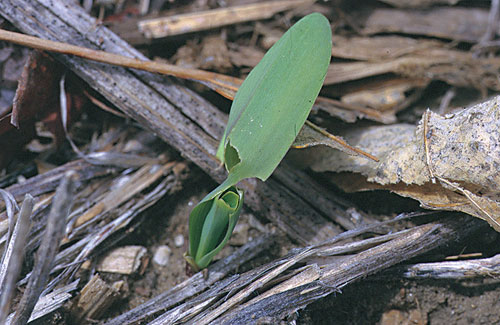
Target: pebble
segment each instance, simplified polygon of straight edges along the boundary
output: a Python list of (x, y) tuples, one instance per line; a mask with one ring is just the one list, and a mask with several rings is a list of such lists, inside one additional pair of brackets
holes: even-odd
[(184, 236), (181, 234), (177, 234), (179, 235), (176, 235), (174, 239), (174, 243), (176, 247), (182, 247), (184, 244)]
[(168, 265), (169, 260), (171, 252), (171, 250), (169, 246), (165, 245), (160, 245), (157, 249), (154, 255), (153, 260), (154, 263), (160, 266), (164, 266)]

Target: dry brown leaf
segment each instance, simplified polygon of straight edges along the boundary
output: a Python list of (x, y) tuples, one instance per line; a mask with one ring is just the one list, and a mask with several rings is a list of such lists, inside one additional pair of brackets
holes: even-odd
[(369, 107), (384, 112), (386, 115), (388, 110), (389, 111), (394, 113), (407, 107), (418, 98), (415, 94), (419, 95), (420, 91), (412, 92), (415, 89), (423, 89), (429, 83), (423, 80), (413, 79), (395, 79), (390, 82), (376, 84), (372, 87), (367, 86), (366, 88), (351, 92), (346, 94), (341, 97), (341, 101), (348, 104), (364, 107)]
[(350, 178), (342, 183), (347, 183), (351, 190), (382, 188), (419, 200), (424, 207), (432, 209), (461, 211), (488, 221), (498, 232), (500, 229), (500, 96), (491, 100), (443, 117), (428, 111), (423, 117), (418, 127), (406, 124), (372, 127), (350, 131), (343, 135), (349, 143), (376, 156), (380, 159), (379, 163), (353, 156), (347, 156), (334, 150), (318, 147), (311, 150), (306, 156), (308, 165), (317, 172), (332, 171), (338, 172), (347, 171), (364, 175), (364, 180)]
[[(330, 87), (325, 87), (322, 91), (323, 95), (326, 96), (326, 103), (320, 102), (323, 97), (318, 97), (315, 106), (333, 116), (350, 123), (362, 118), (369, 119), (386, 124), (391, 124), (397, 121), (395, 114), (396, 113), (408, 107), (416, 101), (421, 98), (422, 93), (429, 83), (429, 79), (400, 77), (393, 75), (385, 74), (366, 79), (362, 79), (340, 84)], [(340, 101), (336, 100), (332, 102), (331, 98), (340, 98)], [(353, 112), (346, 112), (349, 110)]]

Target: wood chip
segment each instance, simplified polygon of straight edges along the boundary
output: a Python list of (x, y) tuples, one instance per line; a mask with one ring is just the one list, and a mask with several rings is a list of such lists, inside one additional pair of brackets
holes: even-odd
[(74, 316), (81, 321), (85, 319), (99, 319), (108, 309), (111, 305), (121, 297), (125, 282), (121, 280), (110, 285), (101, 279), (99, 275), (94, 275), (90, 281), (85, 285), (81, 292), (75, 307), (73, 309)]
[(97, 267), (97, 271), (103, 272), (123, 274), (129, 275), (137, 272), (139, 268), (143, 262), (143, 256), (144, 258), (147, 251), (146, 247), (132, 245), (130, 246), (118, 247), (107, 254), (99, 263)]

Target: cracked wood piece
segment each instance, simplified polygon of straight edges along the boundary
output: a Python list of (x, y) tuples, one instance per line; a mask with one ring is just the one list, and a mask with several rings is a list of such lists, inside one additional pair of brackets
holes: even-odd
[[(220, 124), (225, 123), (226, 117), (208, 102), (190, 90), (175, 83), (169, 78), (149, 73), (87, 61), (77, 58), (54, 54), (56, 58), (62, 62), (125, 113), (153, 132), (181, 152), (183, 156), (192, 161), (217, 181), (223, 181), (225, 173), (215, 156), (217, 141), (220, 135)], [(70, 5), (63, 1), (37, 0), (5, 0), (0, 3), (0, 13), (22, 31), (39, 37), (107, 51), (146, 60), (144, 56), (105, 27), (99, 25), (78, 6)], [(277, 225), (296, 241), (304, 244), (324, 240), (339, 232), (337, 228), (296, 193), (290, 191), (273, 177), (265, 183), (257, 182), (253, 180), (243, 182), (242, 187), (247, 191), (246, 204), (255, 211), (259, 212)]]
[[(416, 227), (387, 242), (353, 255), (346, 256), (344, 260), (320, 266), (320, 274), (318, 279), (276, 294), (271, 295), (263, 299), (258, 299), (231, 309), (214, 320), (212, 324), (238, 324), (278, 323), (284, 318), (294, 313), (312, 303), (330, 294), (337, 292), (350, 283), (441, 246), (445, 246), (463, 240), (482, 229), (482, 224), (473, 218), (459, 218), (455, 216), (436, 222)], [(261, 294), (266, 295), (266, 291)]]
[(122, 298), (125, 286), (125, 281), (122, 280), (109, 284), (100, 277), (99, 274), (95, 274), (90, 280), (82, 289), (77, 302), (73, 307), (73, 314), (78, 321), (84, 323), (86, 319), (98, 319), (107, 311), (110, 306), (121, 298)]

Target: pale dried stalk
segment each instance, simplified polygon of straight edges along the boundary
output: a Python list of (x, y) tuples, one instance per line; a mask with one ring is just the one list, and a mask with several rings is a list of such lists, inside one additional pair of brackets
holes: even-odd
[(205, 11), (183, 14), (140, 21), (138, 25), (139, 30), (148, 38), (158, 38), (200, 31), (243, 22), (269, 18), (278, 12), (287, 10), (301, 6), (305, 6), (313, 4), (315, 0), (289, 0), (285, 1), (268, 1)]
[(447, 261), (431, 263), (420, 263), (397, 269), (397, 273), (402, 272), (403, 276), (407, 278), (418, 279), (426, 278), (437, 279), (450, 279), (455, 280), (479, 278), (491, 278), (500, 279), (500, 255), (498, 254), (490, 258), (477, 259), (473, 260), (453, 261)]
[(2, 265), (2, 270), (4, 269), (4, 265), (6, 265), (6, 272), (0, 276), (0, 324), (4, 324), (5, 321), (8, 315), (13, 293), (16, 286), (16, 282), (19, 277), (23, 260), (24, 260), (24, 250), (30, 226), (30, 220), (33, 208), (34, 200), (32, 196), (27, 194), (24, 200), (13, 232), (9, 242), (5, 247), (4, 259)]
[(30, 277), (27, 287), (16, 310), (16, 313), (12, 322), (14, 324), (25, 324), (27, 323), (36, 304), (39, 299), (48, 279), (52, 266), (54, 258), (59, 248), (59, 244), (64, 234), (64, 228), (67, 216), (72, 203), (75, 186), (74, 174), (70, 172), (66, 174), (57, 190), (53, 200), (51, 210), (47, 222), (47, 227), (36, 256), (35, 265)]

